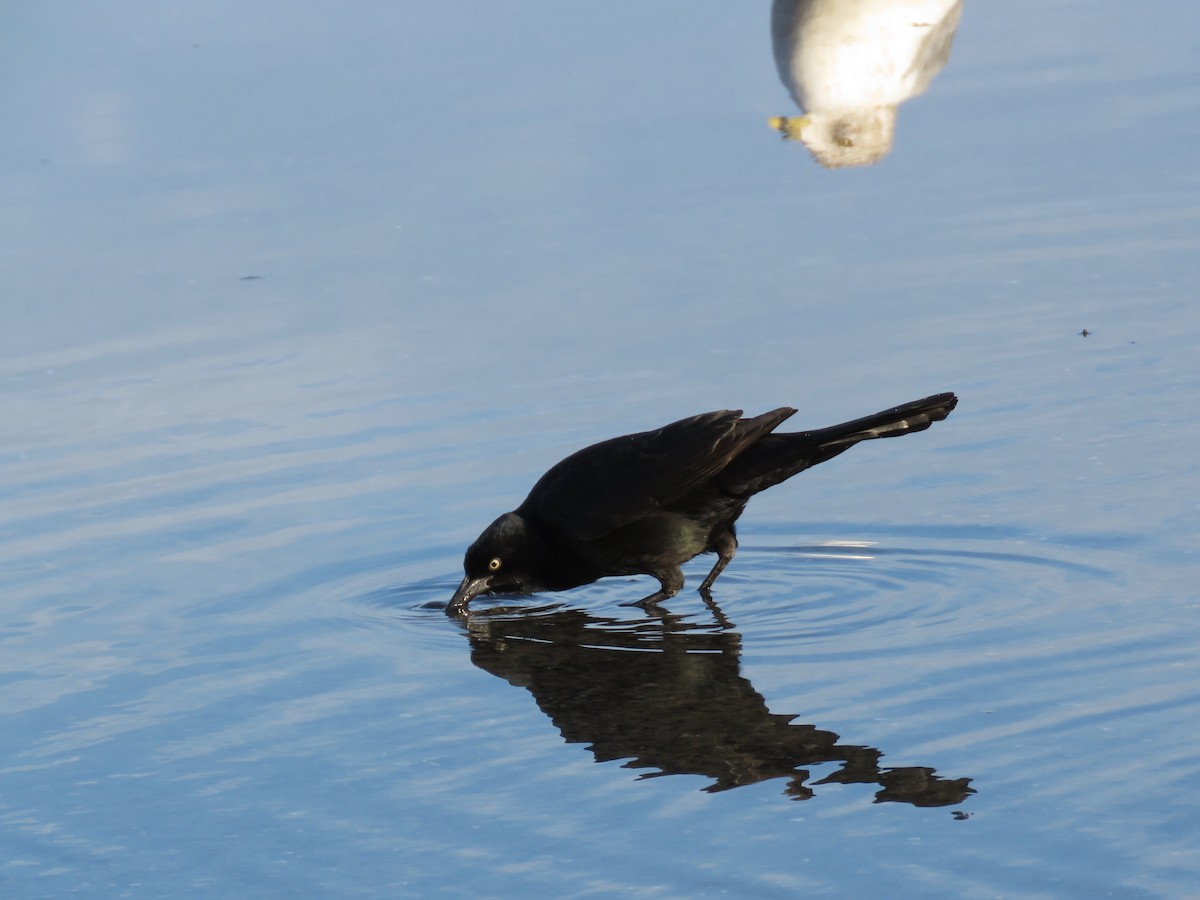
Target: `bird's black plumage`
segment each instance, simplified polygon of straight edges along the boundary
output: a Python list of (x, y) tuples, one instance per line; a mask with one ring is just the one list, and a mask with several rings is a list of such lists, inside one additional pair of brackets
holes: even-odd
[(739, 410), (710, 412), (675, 422), (657, 430), (618, 437), (582, 449), (553, 466), (537, 482), (519, 508), (496, 519), (465, 552), (465, 577), (449, 604), (448, 612), (462, 612), (476, 595), (495, 593), (529, 593), (563, 590), (614, 575), (650, 574), (660, 581), (660, 590), (638, 602), (652, 603), (675, 595), (684, 584), (681, 565), (701, 553), (716, 552), (719, 558), (700, 588), (706, 592), (734, 555), (737, 546), (735, 523), (752, 496), (865, 440), (893, 437), (924, 430), (950, 413), (958, 402), (954, 394), (943, 393), (825, 429), (791, 433), (772, 433), (797, 410), (787, 407), (746, 419)]

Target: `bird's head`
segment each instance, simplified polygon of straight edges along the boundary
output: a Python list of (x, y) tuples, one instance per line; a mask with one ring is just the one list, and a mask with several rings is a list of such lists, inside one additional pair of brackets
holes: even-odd
[(812, 127), (805, 130), (802, 140), (812, 155), (823, 167), (836, 168), (871, 165), (877, 163), (889, 154), (893, 144), (896, 115), (896, 106), (880, 106), (838, 111), (829, 115), (813, 116)]
[(861, 108), (843, 109), (810, 113), (802, 117), (778, 117), (768, 120), (771, 126), (782, 133), (785, 140), (801, 140), (820, 165), (830, 168), (871, 165), (880, 161), (890, 152), (893, 143), (896, 115), (896, 106), (870, 106)]
[(496, 593), (529, 594), (541, 589), (538, 577), (537, 554), (539, 544), (527, 521), (516, 512), (508, 512), (496, 519), (467, 550), (464, 559), (465, 577), (450, 601), (447, 612), (458, 613), (465, 610), (471, 599), (483, 595)]

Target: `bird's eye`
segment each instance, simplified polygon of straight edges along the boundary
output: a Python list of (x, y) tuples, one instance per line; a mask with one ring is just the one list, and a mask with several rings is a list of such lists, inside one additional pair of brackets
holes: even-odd
[(489, 561), (488, 566), (489, 570), (494, 572), (500, 570), (502, 563), (499, 557), (493, 558)]

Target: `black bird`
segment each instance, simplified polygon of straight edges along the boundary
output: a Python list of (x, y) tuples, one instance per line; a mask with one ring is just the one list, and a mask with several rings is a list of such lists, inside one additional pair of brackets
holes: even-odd
[(954, 393), (941, 393), (856, 420), (814, 431), (774, 434), (773, 430), (797, 411), (789, 406), (743, 420), (741, 410), (716, 411), (687, 418), (653, 431), (617, 437), (580, 450), (548, 469), (518, 508), (497, 518), (465, 552), (465, 577), (448, 605), (447, 613), (462, 613), (473, 598), (485, 594), (523, 594), (564, 590), (614, 575), (650, 574), (660, 582), (660, 590), (637, 602), (644, 606), (674, 596), (684, 585), (681, 565), (701, 553), (716, 552), (719, 558), (699, 588), (705, 594), (736, 553), (735, 523), (752, 496), (840, 453), (861, 441), (916, 433), (947, 417), (958, 402)]

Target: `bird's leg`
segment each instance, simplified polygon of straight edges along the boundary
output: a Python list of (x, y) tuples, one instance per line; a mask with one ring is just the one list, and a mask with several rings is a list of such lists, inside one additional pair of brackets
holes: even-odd
[(660, 581), (660, 590), (640, 600), (627, 602), (620, 605), (631, 606), (640, 606), (644, 608), (652, 606), (658, 602), (675, 596), (684, 585), (684, 577), (681, 568), (677, 566), (669, 569), (661, 569), (650, 573)]
[(709, 573), (701, 584), (699, 589), (702, 593), (708, 591), (717, 578), (735, 555), (738, 545), (735, 535), (732, 531), (728, 531), (717, 538), (712, 548), (718, 555), (718, 559)]

